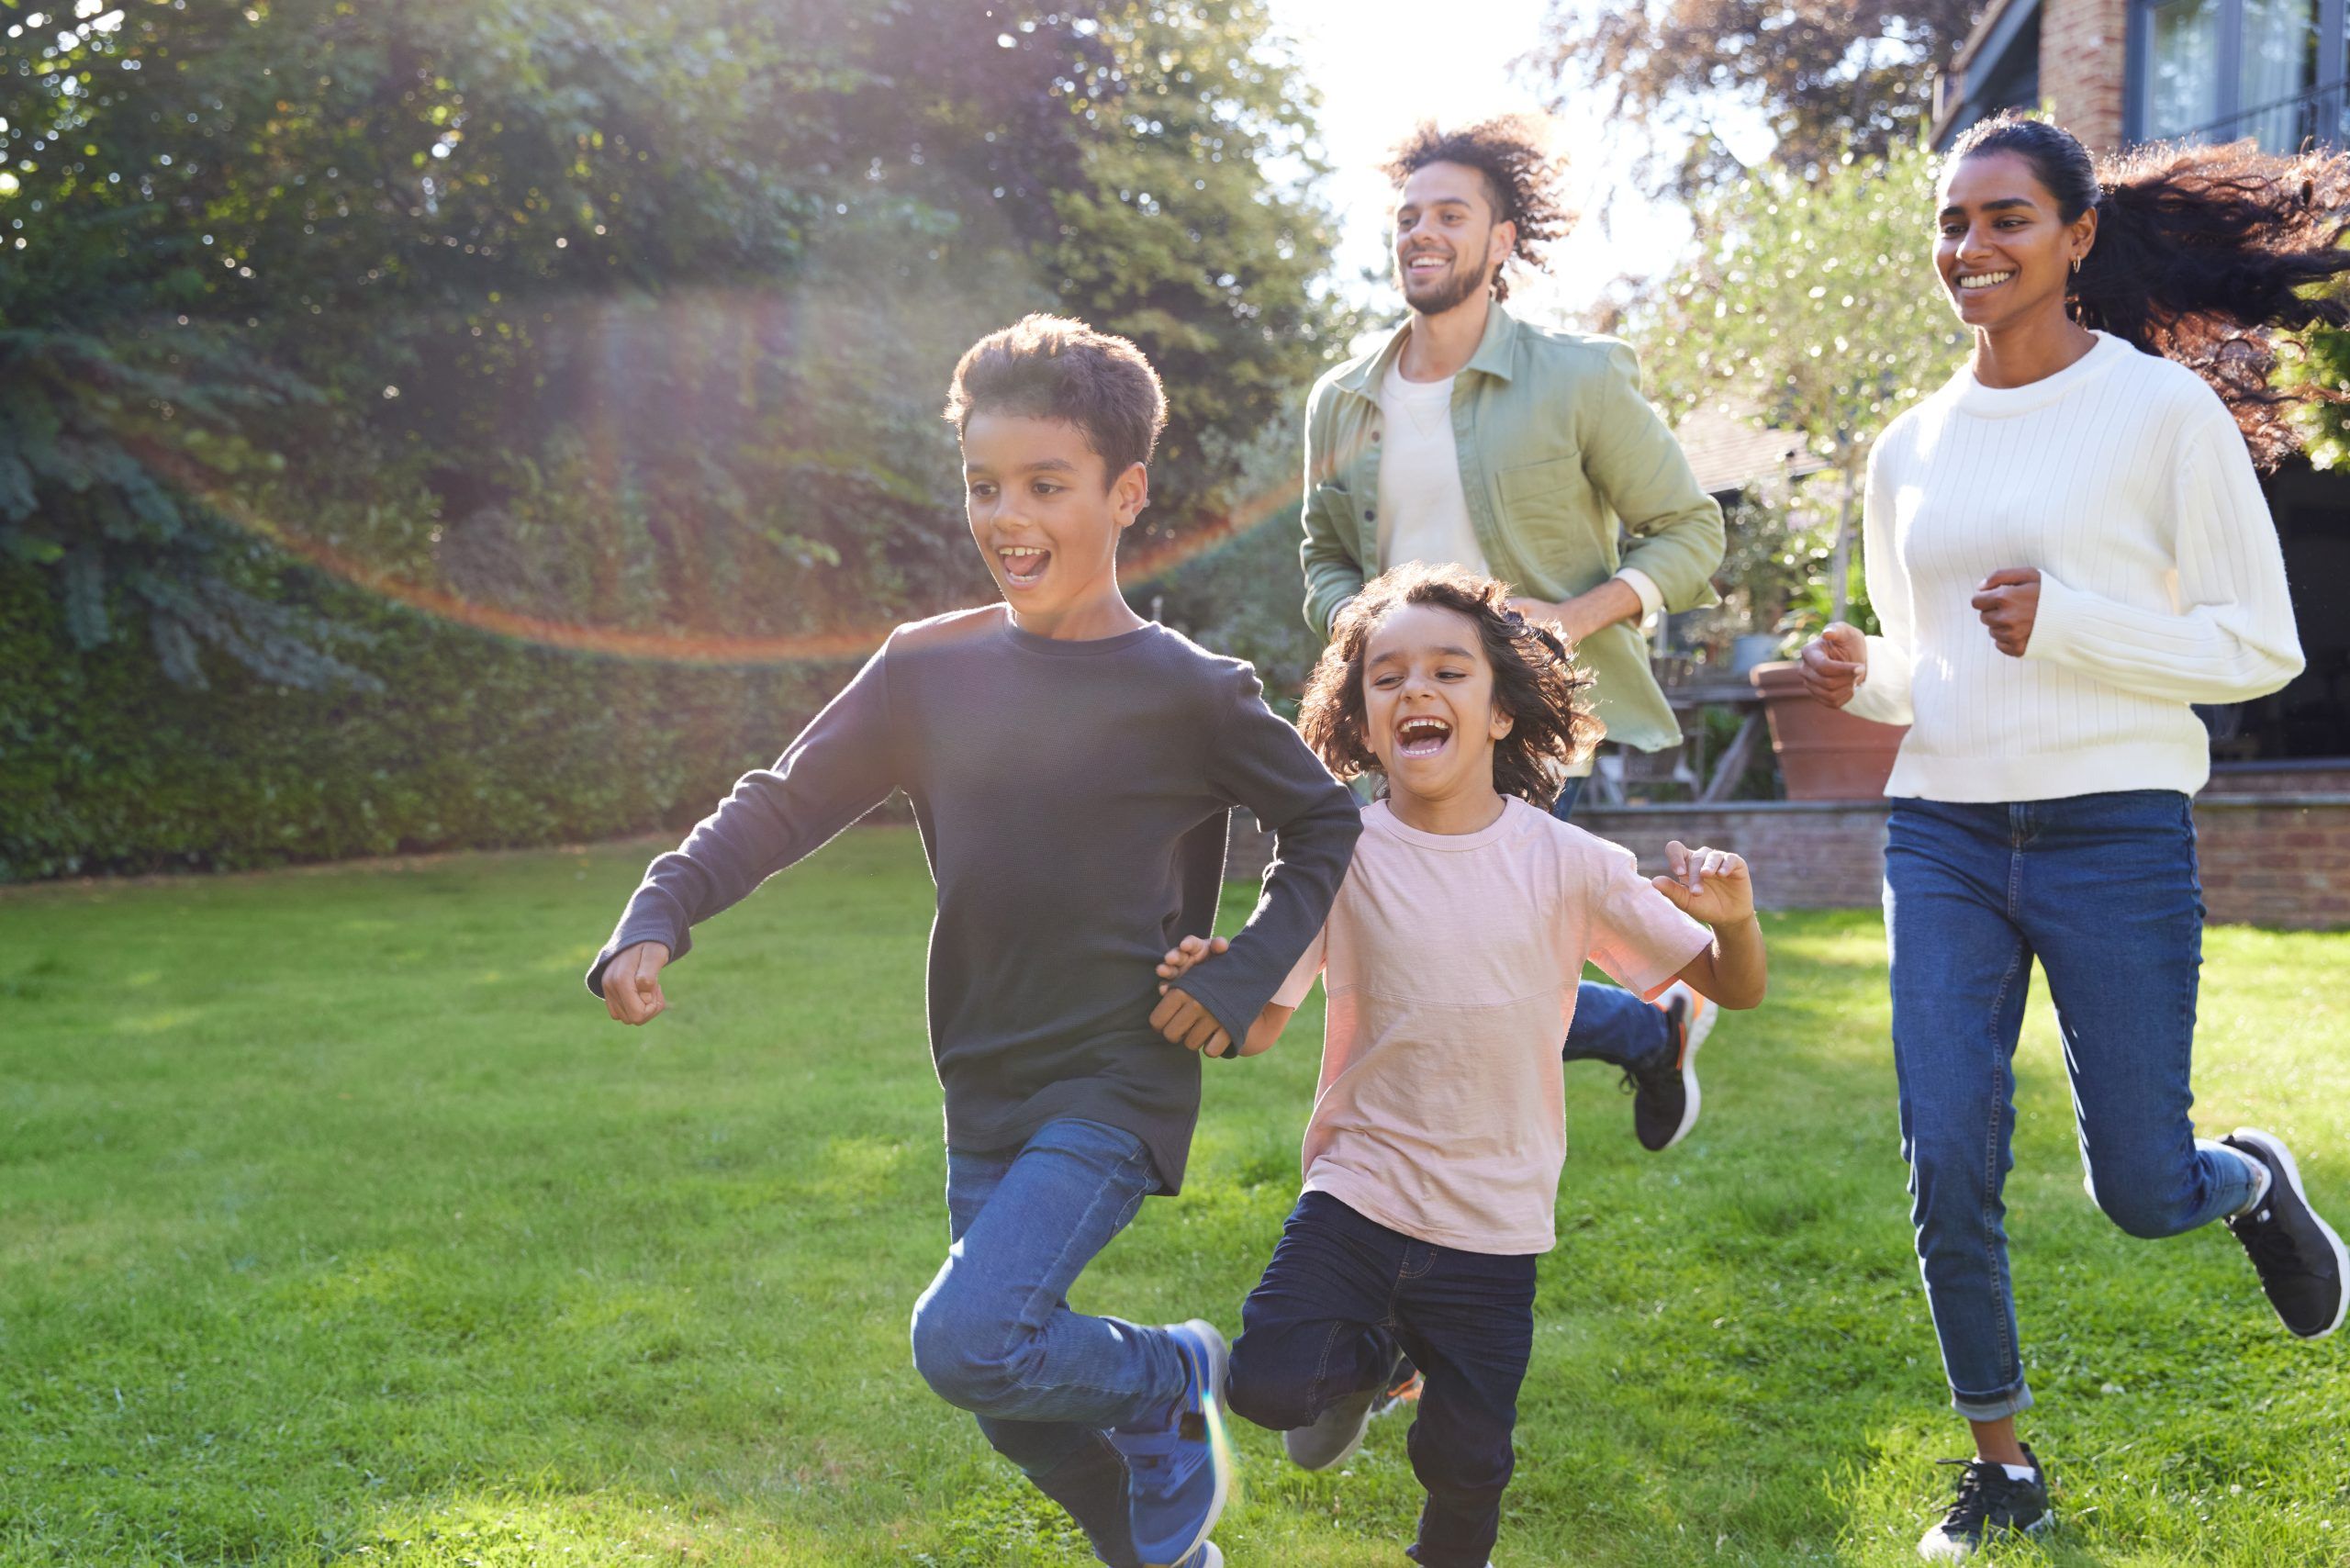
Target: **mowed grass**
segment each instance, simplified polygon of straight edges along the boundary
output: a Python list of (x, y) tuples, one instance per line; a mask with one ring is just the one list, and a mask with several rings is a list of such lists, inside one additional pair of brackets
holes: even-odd
[[(1091, 1556), (907, 1364), (906, 1316), (945, 1248), (939, 1098), (923, 1042), (922, 963), (931, 892), (910, 833), (853, 833), (715, 923), (672, 978), (673, 1013), (643, 1032), (610, 1025), (577, 978), (645, 859), (644, 846), (0, 896), (0, 1557), (10, 1562), (1064, 1564)], [(1947, 1410), (1905, 1218), (1878, 920), (1856, 913), (1772, 916), (1774, 993), (1763, 1011), (1729, 1019), (1707, 1050), (1707, 1119), (1666, 1157), (1640, 1153), (1609, 1077), (1587, 1066), (1570, 1074), (1571, 1140), (1499, 1563), (1898, 1563), (1946, 1495), (1965, 1433)], [(2042, 1403), (2026, 1427), (2054, 1475), (2063, 1529), (2004, 1561), (2068, 1564), (2350, 1563), (2350, 1338), (2303, 1345), (2283, 1335), (2223, 1230), (2152, 1245), (2121, 1237), (2083, 1195), (2056, 1037), (2037, 1002), (2024, 1043), (2011, 1226), (2031, 1379)], [(1080, 1284), (1078, 1306), (1151, 1321), (1204, 1314), (1230, 1332), (1292, 1200), (1320, 1030), (1317, 1001), (1272, 1057), (1211, 1069), (1188, 1190), (1152, 1203)], [(2199, 1078), (2207, 1128), (2257, 1122), (2290, 1138), (2319, 1199), (2350, 1217), (2350, 937), (2225, 929), (2209, 936)], [(1244, 1491), (1217, 1536), (1236, 1568), (1395, 1564), (1418, 1505), (1397, 1420), (1341, 1475), (1285, 1471), (1273, 1437), (1240, 1424)]]

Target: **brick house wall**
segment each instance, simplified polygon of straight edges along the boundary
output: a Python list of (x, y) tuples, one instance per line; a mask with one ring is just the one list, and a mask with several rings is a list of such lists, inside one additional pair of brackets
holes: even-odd
[(2118, 151), (2123, 144), (2127, 44), (2128, 0), (2044, 0), (2041, 18), (2039, 86), (2057, 123), (2070, 129), (2092, 152)]
[[(1661, 873), (1669, 838), (1729, 849), (1749, 859), (1761, 903), (1769, 908), (1874, 908), (1879, 906), (1887, 807), (1884, 802), (1758, 801), (1700, 808), (1673, 805), (1579, 809), (1577, 824), (1634, 851), (1644, 871)], [(2200, 795), (2195, 804), (2200, 874), (2210, 922), (2300, 929), (2350, 929), (2350, 791), (2232, 792)], [(1227, 875), (1250, 881), (1261, 875), (1270, 845), (1243, 813), (1236, 822)]]

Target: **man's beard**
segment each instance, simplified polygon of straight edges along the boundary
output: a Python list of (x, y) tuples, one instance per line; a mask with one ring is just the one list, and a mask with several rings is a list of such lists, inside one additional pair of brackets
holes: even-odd
[(1480, 269), (1455, 265), (1432, 285), (1424, 286), (1425, 292), (1415, 294), (1407, 272), (1399, 271), (1399, 281), (1408, 307), (1416, 313), (1431, 316), (1444, 313), (1466, 302), (1487, 286)]

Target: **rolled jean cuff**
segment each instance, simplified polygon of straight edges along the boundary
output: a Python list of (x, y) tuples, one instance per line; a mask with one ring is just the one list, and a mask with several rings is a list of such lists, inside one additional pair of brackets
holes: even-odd
[(1970, 1421), (1984, 1422), (1993, 1421), (2016, 1415), (2031, 1407), (2035, 1402), (2027, 1383), (2020, 1382), (2006, 1392), (1979, 1396), (1964, 1394), (1953, 1388), (1952, 1394), (1952, 1406), (1963, 1417)]

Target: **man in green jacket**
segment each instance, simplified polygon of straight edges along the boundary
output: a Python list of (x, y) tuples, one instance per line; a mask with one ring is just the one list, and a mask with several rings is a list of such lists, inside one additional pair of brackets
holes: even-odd
[[(1547, 152), (1542, 126), (1528, 117), (1504, 117), (1448, 133), (1424, 123), (1385, 165), (1398, 193), (1392, 234), (1397, 281), (1411, 315), (1380, 348), (1322, 376), (1308, 398), (1304, 510), (1306, 620), (1321, 634), (1370, 576), (1415, 560), (1456, 563), (1516, 585), (1521, 611), (1563, 628), (1595, 682), (1595, 709), (1613, 742), (1650, 751), (1680, 745), (1681, 729), (1651, 669), (1639, 623), (1657, 610), (1680, 611), (1718, 602), (1709, 579), (1724, 555), (1723, 519), (1662, 419), (1642, 396), (1635, 354), (1617, 340), (1528, 326), (1504, 310), (1509, 262), (1539, 267), (1543, 249), (1573, 224), (1557, 191), (1563, 166)], [(1645, 1147), (1661, 1151), (1687, 1133), (1699, 1110), (1693, 1054), (1714, 1018), (1709, 1003), (1678, 984), (1653, 1006), (1615, 987), (1583, 984), (1563, 1056), (1619, 1065), (1635, 1091), (1635, 1130)], [(1571, 812), (1584, 779), (1572, 778), (1555, 813)]]

